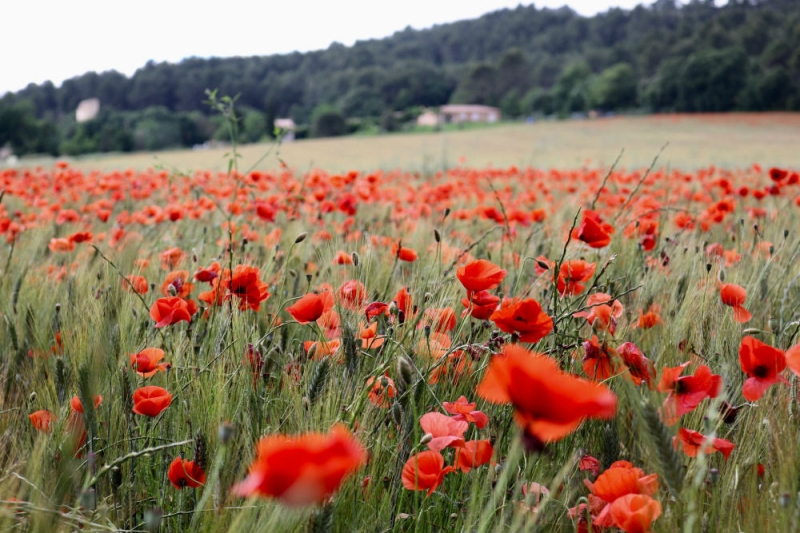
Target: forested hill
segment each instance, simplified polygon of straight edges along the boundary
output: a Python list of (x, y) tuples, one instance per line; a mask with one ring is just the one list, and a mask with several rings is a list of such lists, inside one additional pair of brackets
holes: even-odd
[[(187, 59), (177, 64), (149, 62), (130, 78), (116, 72), (90, 73), (65, 81), (60, 88), (46, 82), (0, 98), (0, 146), (10, 142), (18, 153), (34, 151), (77, 153), (88, 151), (148, 149), (197, 143), (214, 136), (217, 125), (204, 102), (206, 88), (218, 88), (220, 94), (239, 95), (237, 103), (244, 112), (243, 127), (246, 140), (256, 140), (271, 131), (268, 125), (275, 116), (291, 116), (299, 124), (311, 124), (322, 109), (337, 111), (355, 127), (396, 128), (397, 110), (410, 117), (422, 107), (453, 103), (477, 103), (500, 106), (507, 118), (532, 114), (563, 115), (590, 110), (707, 111), (800, 109), (800, 0), (732, 0), (722, 7), (715, 7), (712, 0), (696, 0), (679, 7), (671, 0), (659, 0), (652, 5), (631, 10), (614, 9), (587, 19), (566, 8), (554, 10), (525, 6), (493, 12), (478, 18), (419, 30), (405, 29), (387, 38), (358, 42), (351, 48), (335, 43), (323, 51), (256, 57)], [(103, 111), (96, 121), (75, 125), (74, 110), (82, 99), (99, 97)]]

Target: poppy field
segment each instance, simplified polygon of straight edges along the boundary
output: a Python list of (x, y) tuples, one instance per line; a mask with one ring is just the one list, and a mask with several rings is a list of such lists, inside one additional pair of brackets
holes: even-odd
[(183, 174), (160, 170), (90, 171), (67, 164), (0, 171), (0, 501), (0, 531), (396, 531), (400, 532), (795, 531), (800, 520), (800, 464), (797, 377), (800, 372), (800, 177), (796, 169), (765, 165), (685, 171), (660, 165), (547, 170), (530, 167), (474, 168), (461, 164), (439, 172), (294, 170), (238, 171), (234, 160), (229, 170)]

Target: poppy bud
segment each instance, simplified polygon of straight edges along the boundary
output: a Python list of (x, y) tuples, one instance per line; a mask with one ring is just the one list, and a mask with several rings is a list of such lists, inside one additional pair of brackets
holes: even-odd
[(444, 218), (447, 218), (451, 212), (451, 210), (448, 206), (445, 210), (443, 219)]
[(786, 228), (783, 232), (783, 236), (785, 240), (787, 238), (789, 234), (789, 230), (787, 229)]
[(218, 437), (220, 441), (223, 445), (228, 443), (234, 437), (235, 433), (235, 426), (229, 422), (222, 422), (218, 428)]
[(356, 267), (358, 267), (360, 263), (360, 257), (357, 252), (353, 251), (351, 255), (352, 257), (353, 265)]
[(434, 229), (434, 238), (437, 244), (441, 242), (441, 236), (439, 231), (437, 230), (439, 229)]
[(544, 261), (537, 259), (536, 258), (537, 265), (541, 268), (545, 270), (549, 270), (550, 268), (549, 264)]
[(390, 411), (390, 415), (393, 421), (397, 426), (401, 426), (402, 422), (403, 410), (402, 406), (399, 402), (395, 401), (392, 405)]
[(310, 346), (308, 350), (307, 355), (309, 359), (314, 359), (317, 349), (317, 343), (315, 343)]
[(707, 273), (709, 273), (712, 267), (711, 263), (707, 263), (706, 265), (706, 269)]
[(294, 243), (297, 244), (298, 244), (304, 241), (308, 235), (307, 232), (303, 232), (296, 237)]
[(708, 482), (713, 485), (714, 485), (719, 481), (720, 475), (719, 470), (715, 468), (711, 468), (709, 471), (708, 478)]
[(433, 439), (433, 435), (431, 433), (427, 433), (420, 439), (420, 444), (423, 445), (428, 443)]
[(159, 508), (155, 508), (144, 511), (144, 522), (146, 530), (150, 532), (154, 532), (158, 530), (161, 524), (163, 515), (163, 511)]
[(177, 291), (176, 287), (172, 284), (171, 284), (169, 285), (168, 286), (168, 291), (170, 296), (173, 297), (177, 296)]
[(397, 373), (399, 384), (406, 391), (411, 384), (413, 377), (413, 370), (411, 364), (405, 356), (399, 356), (397, 362)]
[(725, 280), (725, 275), (723, 270), (720, 270), (718, 278), (719, 278), (719, 281), (724, 282)]

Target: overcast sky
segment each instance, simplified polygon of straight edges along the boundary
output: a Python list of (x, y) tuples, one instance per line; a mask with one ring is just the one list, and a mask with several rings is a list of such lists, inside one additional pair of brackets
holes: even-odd
[[(229, 0), (225, 2), (201, 0), (139, 0), (132, 2), (112, 0), (12, 0), (3, 3), (0, 33), (0, 94), (21, 89), (31, 82), (41, 83), (49, 79), (58, 85), (65, 79), (93, 70), (98, 72), (115, 69), (129, 76), (149, 60), (177, 62), (189, 56), (210, 57), (262, 55), (327, 48), (334, 41), (349, 45), (358, 40), (385, 37), (408, 26), (418, 29), (462, 19), (474, 18), (497, 9), (531, 3), (508, 0), (280, 0)], [(650, 4), (653, 0), (535, 0), (536, 7), (559, 7), (565, 4), (586, 16), (617, 6), (629, 9), (640, 3)]]

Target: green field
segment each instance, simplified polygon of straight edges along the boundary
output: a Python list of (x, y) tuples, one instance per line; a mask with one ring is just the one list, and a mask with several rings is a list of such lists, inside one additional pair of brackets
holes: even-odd
[[(544, 168), (577, 168), (587, 165), (610, 165), (624, 148), (621, 165), (628, 168), (648, 165), (664, 144), (668, 143), (660, 162), (673, 167), (689, 169), (714, 164), (721, 167), (744, 167), (750, 164), (800, 166), (800, 114), (770, 114), (688, 115), (660, 115), (644, 117), (619, 117), (594, 120), (542, 121), (531, 124), (507, 124), (454, 132), (402, 134), (303, 140), (284, 144), (278, 154), (289, 166), (301, 171), (314, 167), (336, 172), (354, 169), (397, 168), (417, 170), (436, 170), (459, 163), (459, 158), (464, 157), (466, 165), (476, 167), (517, 165)], [(203, 150), (183, 150), (152, 153), (118, 154), (77, 158), (74, 163), (85, 168), (113, 169), (126, 168), (142, 169), (161, 165), (182, 170), (226, 168), (228, 148)], [(241, 168), (248, 168), (271, 148), (267, 143), (241, 146)], [(279, 163), (274, 156), (265, 158), (262, 167), (275, 168)]]

